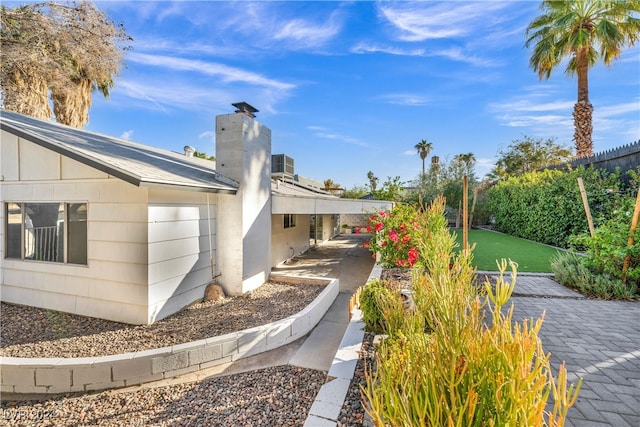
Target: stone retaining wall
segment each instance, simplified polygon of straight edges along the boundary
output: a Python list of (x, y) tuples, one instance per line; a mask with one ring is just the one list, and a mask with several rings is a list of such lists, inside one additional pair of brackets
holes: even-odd
[[(322, 318), (339, 293), (339, 279), (324, 279), (304, 278), (304, 282), (328, 283), (326, 287), (312, 303), (300, 312), (285, 319), (261, 326), (193, 342), (156, 349), (108, 356), (77, 358), (28, 358), (0, 357), (1, 393), (32, 394), (51, 394), (97, 390), (124, 387), (165, 379), (227, 363), (277, 348), (301, 338), (311, 331)], [(300, 281), (301, 277), (271, 276), (272, 280), (283, 281)]]

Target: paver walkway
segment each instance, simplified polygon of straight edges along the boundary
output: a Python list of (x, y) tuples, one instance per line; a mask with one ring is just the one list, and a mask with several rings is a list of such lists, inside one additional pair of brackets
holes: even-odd
[(640, 427), (640, 302), (605, 301), (589, 299), (558, 284), (547, 275), (529, 275), (520, 273), (517, 278), (512, 301), (514, 305), (514, 321), (520, 321), (526, 318), (538, 318), (545, 312), (543, 325), (539, 335), (546, 351), (551, 353), (551, 363), (555, 370), (564, 360), (569, 376), (569, 381), (575, 383), (580, 377), (584, 380), (576, 404), (569, 411), (566, 425), (576, 427), (610, 426), (619, 427)]

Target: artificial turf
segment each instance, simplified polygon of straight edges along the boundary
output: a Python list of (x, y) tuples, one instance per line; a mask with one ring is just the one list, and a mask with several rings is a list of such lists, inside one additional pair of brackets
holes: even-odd
[[(473, 254), (473, 264), (478, 270), (495, 271), (499, 270), (495, 260), (510, 259), (518, 263), (518, 272), (538, 272), (551, 273), (550, 260), (558, 251), (558, 249), (527, 240), (514, 237), (500, 233), (486, 230), (469, 230), (468, 239), (470, 246), (476, 244)], [(459, 245), (458, 250), (462, 247), (462, 230), (452, 230)]]

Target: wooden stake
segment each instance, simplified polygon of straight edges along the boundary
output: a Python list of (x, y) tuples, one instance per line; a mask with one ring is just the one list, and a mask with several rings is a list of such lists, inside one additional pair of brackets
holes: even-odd
[(583, 203), (587, 218), (590, 234), (592, 238), (595, 232), (592, 218), (585, 189), (581, 176), (577, 178)]
[[(629, 234), (627, 246), (629, 249), (634, 243), (634, 234), (638, 224), (638, 220), (640, 215), (640, 187), (639, 187), (635, 206), (630, 229)], [(623, 269), (623, 282), (626, 283), (627, 281), (627, 273), (629, 268), (630, 262), (630, 255), (628, 255), (624, 258)]]
[(465, 175), (463, 178), (463, 219), (462, 223), (463, 229), (463, 249), (465, 254), (468, 254), (468, 177)]

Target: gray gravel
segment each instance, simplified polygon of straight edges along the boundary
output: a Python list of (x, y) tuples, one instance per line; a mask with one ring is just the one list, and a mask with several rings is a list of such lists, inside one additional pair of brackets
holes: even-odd
[(324, 372), (294, 367), (287, 365), (223, 377), (205, 379), (201, 381), (154, 388), (143, 388), (133, 391), (112, 390), (78, 397), (67, 397), (43, 401), (2, 402), (0, 425), (23, 426), (267, 426), (299, 426), (304, 423), (312, 403), (326, 376)]
[(174, 315), (150, 325), (131, 325), (26, 306), (2, 303), (0, 307), (0, 356), (21, 357), (91, 357), (146, 350), (194, 341), (261, 325), (285, 318), (302, 310), (318, 296), (325, 286), (305, 283), (286, 283), (270, 282), (242, 296), (225, 298), (215, 302), (197, 303)]

